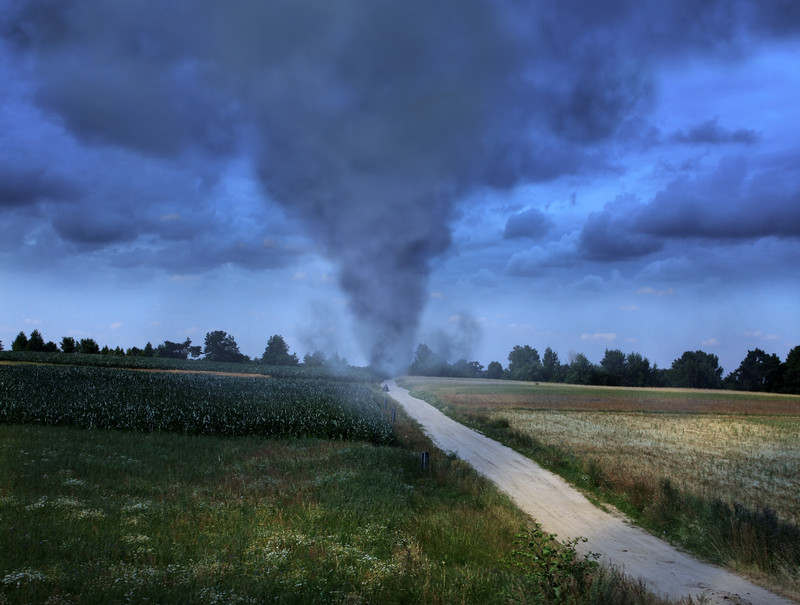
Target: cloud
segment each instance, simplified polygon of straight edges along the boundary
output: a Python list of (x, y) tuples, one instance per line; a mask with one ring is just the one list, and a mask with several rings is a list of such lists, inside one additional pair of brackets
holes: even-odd
[(722, 240), (750, 239), (766, 237), (800, 237), (800, 163), (791, 166), (783, 157), (768, 158), (769, 164), (753, 169), (744, 157), (727, 157), (722, 159), (714, 170), (692, 178), (682, 176), (673, 180), (648, 203), (636, 209), (636, 218), (627, 226), (634, 233), (663, 238), (696, 238)]
[(612, 333), (583, 333), (580, 338), (584, 341), (597, 342), (604, 342), (609, 343), (615, 341), (618, 337), (616, 333)]
[(733, 130), (720, 126), (717, 117), (695, 125), (686, 130), (679, 130), (670, 135), (670, 141), (688, 144), (738, 144), (751, 145), (757, 143), (761, 138), (761, 133), (751, 129), (737, 129)]
[(640, 295), (661, 297), (666, 296), (671, 296), (675, 294), (674, 289), (670, 288), (661, 290), (648, 286), (639, 289), (636, 293)]
[(508, 239), (519, 238), (526, 238), (537, 239), (547, 234), (553, 225), (552, 219), (543, 212), (535, 208), (531, 208), (513, 215), (509, 218), (506, 224), (504, 232), (504, 238)]
[(583, 258), (604, 262), (611, 262), (642, 257), (657, 252), (663, 248), (663, 243), (660, 239), (649, 234), (638, 232), (633, 226), (633, 217), (641, 205), (634, 196), (620, 195), (612, 202), (607, 203), (602, 211), (590, 213), (580, 233), (580, 251)]

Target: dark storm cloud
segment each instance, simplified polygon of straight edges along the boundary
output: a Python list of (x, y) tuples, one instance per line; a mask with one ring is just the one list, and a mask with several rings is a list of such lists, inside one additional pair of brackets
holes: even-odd
[(742, 157), (725, 157), (714, 170), (696, 177), (680, 176), (674, 179), (647, 204), (630, 197), (620, 196), (613, 202), (606, 204), (602, 211), (590, 214), (581, 231), (580, 248), (584, 258), (607, 262), (644, 257), (659, 251), (670, 241), (697, 240), (720, 245), (741, 241), (769, 238), (800, 238), (800, 163), (795, 154), (770, 158), (759, 168), (750, 167), (748, 160)]
[(531, 208), (513, 215), (508, 220), (504, 232), (504, 238), (508, 239), (519, 238), (539, 238), (545, 235), (553, 225), (552, 219), (543, 212), (535, 208)]
[(672, 134), (671, 139), (674, 142), (692, 144), (742, 144), (749, 145), (757, 143), (761, 137), (760, 133), (751, 129), (728, 129), (718, 124), (718, 120), (715, 118), (695, 125), (686, 130), (680, 130)]
[(791, 164), (786, 158), (775, 158), (771, 164), (753, 169), (744, 157), (724, 158), (712, 173), (694, 178), (680, 177), (674, 180), (655, 196), (652, 202), (642, 207), (632, 227), (640, 233), (672, 238), (699, 238), (719, 240), (754, 239), (765, 237), (800, 237), (800, 163)]
[(5, 166), (0, 163), (0, 211), (4, 208), (22, 207), (45, 201), (67, 201), (76, 199), (81, 192), (77, 184), (63, 177), (54, 174), (45, 169), (26, 166)]
[(635, 197), (627, 195), (620, 195), (612, 202), (606, 204), (602, 211), (591, 213), (581, 231), (579, 249), (584, 258), (604, 262), (612, 262), (637, 258), (659, 251), (663, 246), (663, 242), (658, 238), (638, 232), (633, 227), (633, 215), (641, 206)]
[[(59, 118), (71, 134), (86, 145), (117, 145), (172, 162), (199, 155), (219, 157), (251, 150), (265, 188), (291, 215), (302, 219), (310, 235), (340, 266), (340, 284), (348, 294), (371, 361), (388, 367), (407, 360), (424, 301), (431, 259), (448, 248), (455, 200), (478, 187), (508, 188), (520, 183), (614, 169), (600, 147), (632, 116), (649, 111), (653, 92), (652, 63), (700, 51), (735, 55), (747, 35), (786, 35), (791, 28), (781, 3), (722, 2), (545, 2), (534, 5), (494, 0), (327, 2), (300, 0), (289, 2), (242, 1), (233, 5), (207, 0), (146, 5), (127, 1), (84, 0), (56, 2), (4, 2), (1, 30), (18, 54), (39, 106)], [(166, 239), (193, 241), (189, 232), (161, 230), (106, 198), (92, 204), (97, 216), (80, 205), (72, 217), (57, 215), (53, 224), (64, 239), (89, 245), (132, 242), (133, 235), (163, 234)], [(581, 239), (585, 254), (609, 260), (657, 251), (659, 236), (637, 231), (610, 207), (588, 220)], [(19, 199), (36, 198), (35, 188), (17, 193)]]

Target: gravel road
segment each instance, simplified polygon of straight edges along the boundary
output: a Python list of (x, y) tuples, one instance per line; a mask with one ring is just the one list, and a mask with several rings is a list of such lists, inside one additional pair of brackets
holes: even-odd
[(686, 554), (630, 523), (623, 515), (604, 512), (592, 504), (578, 491), (561, 479), (515, 451), (454, 421), (429, 404), (413, 397), (393, 380), (386, 382), (390, 395), (418, 422), (437, 447), (446, 452), (453, 452), (511, 496), (518, 506), (540, 523), (544, 531), (557, 534), (561, 540), (579, 537), (588, 538), (580, 549), (600, 554), (602, 560), (614, 565), (630, 576), (642, 578), (652, 592), (675, 600), (688, 595), (696, 596), (705, 595), (708, 603), (719, 604), (786, 605), (792, 602), (755, 585), (746, 580), (719, 567), (704, 563)]

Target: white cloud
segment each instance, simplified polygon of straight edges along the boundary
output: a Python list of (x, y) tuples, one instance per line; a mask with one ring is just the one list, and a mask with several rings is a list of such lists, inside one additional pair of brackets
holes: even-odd
[(115, 330), (121, 327), (122, 327), (123, 324), (120, 322), (115, 322), (110, 325), (110, 329)]
[(670, 288), (663, 290), (658, 290), (652, 287), (648, 286), (647, 287), (643, 287), (637, 290), (637, 294), (651, 296), (670, 296), (675, 294), (674, 289)]
[(706, 346), (717, 346), (720, 344), (719, 343), (718, 339), (714, 338), (710, 338), (701, 342), (701, 345)]
[(598, 342), (612, 342), (617, 339), (617, 334), (612, 332), (606, 333), (595, 333), (591, 334), (587, 333), (583, 333), (580, 338), (585, 341)]

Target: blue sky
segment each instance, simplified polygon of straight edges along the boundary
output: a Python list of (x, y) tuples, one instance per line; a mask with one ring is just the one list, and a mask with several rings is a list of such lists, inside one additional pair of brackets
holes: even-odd
[(259, 357), (272, 333), (283, 334), (293, 352), (336, 351), (352, 361), (396, 367), (411, 361), (415, 344), (424, 341), (452, 357), (505, 363), (512, 346), (552, 347), (564, 362), (576, 351), (598, 363), (607, 348), (639, 352), (664, 368), (688, 349), (716, 353), (727, 374), (755, 347), (784, 356), (800, 342), (800, 133), (800, 7), (782, 2), (541, 2), (534, 8), (513, 1), (409, 2), (242, 2), (234, 5), (205, 1), (154, 8), (131, 2), (3, 2), (0, 6), (0, 338), (7, 349), (17, 332), (38, 329), (47, 340), (92, 337), (102, 345), (129, 347), (189, 338), (198, 345), (212, 329), (233, 333), (243, 353)]

